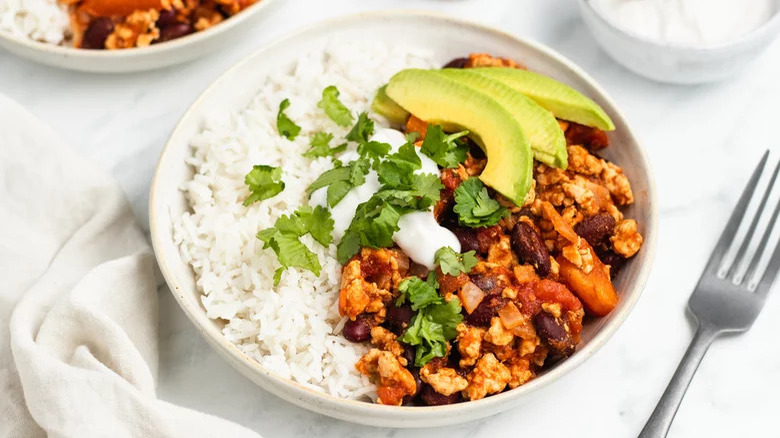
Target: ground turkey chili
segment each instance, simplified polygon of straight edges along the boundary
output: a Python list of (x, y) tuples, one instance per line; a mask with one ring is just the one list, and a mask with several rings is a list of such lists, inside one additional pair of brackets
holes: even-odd
[[(490, 190), (490, 195), (510, 212), (494, 226), (473, 228), (460, 225), (453, 209), (455, 190), (468, 179), (481, 173), (487, 161), (481, 150), (473, 145), (465, 161), (456, 168), (441, 170), (442, 192), (434, 211), (437, 221), (457, 235), (463, 252), (473, 251), (476, 260), (468, 272), (446, 273), (438, 266), (433, 272), (413, 262), (398, 248), (362, 248), (343, 268), (339, 304), (339, 313), (349, 318), (342, 333), (349, 341), (370, 343), (372, 348), (355, 365), (377, 385), (378, 403), (393, 405), (439, 405), (479, 399), (525, 384), (550, 365), (573, 354), (578, 344), (584, 316), (606, 316), (617, 303), (618, 297), (611, 281), (627, 258), (634, 256), (644, 242), (633, 219), (625, 218), (619, 208), (635, 202), (630, 183), (619, 166), (595, 155), (610, 143), (602, 130), (560, 120), (567, 142), (568, 166), (565, 170), (534, 162), (533, 187), (521, 207)], [(417, 313), (402, 296), (403, 281), (417, 276), (421, 283), (435, 284), (444, 303), (459, 299), (462, 317), (445, 349), (421, 362), (415, 346), (403, 341)], [(525, 68), (511, 60), (476, 54), (454, 60), (446, 66), (458, 68), (497, 66)], [(425, 138), (427, 123), (411, 115), (405, 129)]]
[(182, 37), (191, 33), (204, 30), (241, 11), (259, 0), (59, 0), (69, 8), (74, 47), (89, 49), (107, 49), (111, 50), (146, 46)]

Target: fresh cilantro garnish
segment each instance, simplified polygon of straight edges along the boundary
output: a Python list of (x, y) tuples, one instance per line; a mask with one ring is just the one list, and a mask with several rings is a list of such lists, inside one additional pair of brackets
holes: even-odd
[[(420, 301), (418, 306), (420, 310), (411, 321), (410, 325), (400, 339), (403, 342), (416, 347), (415, 366), (421, 367), (435, 357), (445, 357), (447, 349), (447, 341), (453, 339), (457, 336), (456, 326), (462, 322), (461, 306), (457, 297), (446, 303), (437, 293), (439, 300), (431, 300), (428, 289), (423, 293), (418, 293), (417, 298), (426, 302)], [(422, 290), (425, 283), (420, 280), (417, 287)], [(416, 303), (412, 300), (413, 308)], [(410, 299), (414, 299), (410, 293)]]
[(415, 147), (412, 143), (406, 143), (395, 153), (388, 156), (378, 165), (378, 173), (379, 181), (385, 186), (395, 188), (410, 188), (414, 182), (414, 171), (422, 167), (420, 159), (416, 152)]
[(321, 266), (316, 255), (299, 240), (304, 234), (311, 234), (313, 238), (323, 245), (328, 245), (333, 240), (331, 235), (334, 223), (328, 210), (321, 206), (313, 207), (303, 206), (290, 215), (282, 215), (276, 221), (273, 227), (262, 230), (257, 234), (257, 238), (264, 242), (264, 249), (271, 248), (276, 255), (281, 267), (276, 270), (274, 276), (274, 286), (278, 285), (284, 270), (291, 267), (306, 269), (318, 276), (321, 270)]
[(509, 211), (489, 196), (487, 189), (478, 178), (472, 177), (460, 184), (454, 191), (455, 205), (453, 209), (458, 216), (460, 225), (475, 228), (495, 225), (499, 220), (508, 215)]
[(411, 131), (406, 133), (405, 136), (406, 141), (411, 143), (415, 143), (420, 139), (421, 135), (420, 133), (415, 131)]
[(350, 225), (339, 243), (337, 250), (337, 257), (341, 265), (345, 263), (363, 247), (381, 248), (393, 245), (392, 236), (398, 229), (398, 221), (402, 215), (415, 211), (425, 211), (434, 205), (440, 199), (440, 192), (443, 187), (439, 178), (432, 174), (414, 174), (414, 183), (410, 189), (405, 190), (384, 188), (377, 192), (367, 201), (359, 205)]
[(300, 219), (304, 229), (318, 242), (324, 246), (329, 246), (333, 239), (332, 234), (334, 227), (334, 222), (329, 211), (324, 206), (316, 206), (313, 208), (310, 206), (301, 206), (295, 213)]
[(338, 98), (340, 94), (336, 86), (331, 85), (322, 90), (322, 99), (318, 102), (317, 106), (325, 111), (328, 117), (340, 126), (347, 126), (353, 122), (353, 117), (348, 108), (342, 104)]
[(282, 171), (281, 167), (274, 167), (266, 165), (255, 165), (252, 169), (245, 177), (245, 183), (248, 187), (251, 194), (243, 203), (244, 206), (248, 206), (253, 203), (262, 200), (270, 198), (281, 192), (285, 187), (285, 183), (281, 181)]
[(344, 165), (340, 165), (321, 174), (307, 189), (307, 193), (310, 197), (314, 191), (323, 187), (328, 187), (327, 192), (327, 202), (330, 207), (336, 206), (352, 188), (362, 185), (365, 181), (365, 176), (369, 170), (369, 160), (359, 159)]
[(465, 253), (459, 254), (449, 247), (443, 247), (435, 252), (435, 263), (439, 265), (443, 273), (452, 276), (457, 276), (461, 273), (468, 273), (477, 265), (477, 259), (473, 250)]
[(399, 288), (401, 294), (396, 301), (396, 307), (404, 304), (408, 298), (412, 305), (412, 309), (415, 311), (430, 304), (439, 304), (443, 302), (443, 298), (436, 289), (438, 285), (433, 283), (437, 283), (435, 274), (428, 274), (428, 281), (424, 281), (417, 277), (409, 277), (405, 279), (400, 283)]
[(440, 166), (444, 168), (455, 168), (467, 158), (468, 144), (458, 139), (468, 134), (468, 131), (463, 131), (449, 135), (445, 134), (440, 125), (429, 124), (427, 130), (425, 138), (421, 146), (421, 150), (435, 162)]
[(380, 158), (386, 156), (391, 149), (391, 145), (387, 143), (374, 141), (370, 141), (366, 142), (362, 142), (358, 145), (357, 150), (358, 154), (363, 158), (371, 159), (372, 167), (377, 168), (380, 162)]
[(303, 154), (305, 157), (314, 158), (331, 156), (332, 157), (346, 150), (347, 144), (345, 143), (332, 148), (329, 146), (330, 142), (334, 137), (332, 133), (318, 132), (310, 138), (310, 149)]
[(290, 105), (289, 99), (284, 99), (280, 104), (277, 116), (277, 127), (279, 134), (290, 140), (294, 140), (301, 131), (301, 127), (295, 124), (284, 112)]
[(368, 116), (367, 112), (361, 112), (356, 123), (347, 135), (346, 139), (360, 144), (367, 143), (374, 132), (374, 123)]

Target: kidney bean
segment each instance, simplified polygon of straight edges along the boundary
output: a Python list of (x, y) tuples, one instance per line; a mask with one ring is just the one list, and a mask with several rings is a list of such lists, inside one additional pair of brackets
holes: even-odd
[(407, 272), (407, 276), (416, 276), (425, 279), (430, 271), (426, 266), (416, 263), (412, 261)]
[(455, 58), (444, 65), (443, 68), (465, 68), (469, 60), (468, 58)]
[(599, 259), (601, 260), (603, 264), (610, 266), (610, 275), (611, 279), (614, 279), (627, 260), (610, 249), (605, 251), (598, 254)]
[(469, 325), (481, 327), (489, 327), (492, 318), (496, 316), (507, 300), (498, 295), (487, 295), (482, 301), (474, 310), (471, 314), (465, 315), (464, 319)]
[(405, 305), (398, 307), (391, 303), (386, 309), (386, 313), (385, 322), (390, 330), (397, 335), (401, 335), (409, 324), (415, 313), (409, 305)]
[(457, 392), (449, 396), (442, 395), (434, 390), (430, 385), (424, 384), (420, 396), (425, 404), (430, 406), (447, 405), (457, 403), (461, 400), (461, 394)]
[(470, 277), (470, 281), (480, 288), (485, 294), (500, 293), (503, 289), (496, 291), (499, 285), (495, 277), (488, 275), (477, 274)]
[(564, 329), (551, 314), (542, 311), (533, 316), (533, 323), (538, 335), (542, 341), (563, 341), (566, 337), (566, 333)]
[(359, 317), (353, 321), (351, 320), (346, 322), (342, 332), (345, 338), (350, 341), (356, 343), (364, 342), (370, 339), (370, 333), (372, 328), (368, 318)]
[(178, 23), (176, 10), (172, 9), (164, 9), (160, 12), (159, 17), (156, 23), (158, 28), (166, 27)]
[(176, 23), (160, 28), (160, 36), (155, 42), (163, 42), (168, 41), (182, 37), (187, 35), (193, 32), (194, 30), (190, 24), (184, 23)]
[(542, 277), (549, 275), (551, 265), (549, 253), (545, 244), (541, 237), (531, 226), (523, 222), (517, 222), (511, 232), (511, 245), (513, 250), (521, 262), (528, 263), (534, 266), (537, 273)]
[(104, 49), (106, 39), (114, 31), (114, 23), (110, 18), (104, 17), (99, 17), (91, 21), (84, 34), (81, 44), (81, 48), (88, 49)]
[(587, 217), (573, 227), (575, 232), (587, 241), (591, 246), (595, 247), (599, 245), (608, 237), (613, 233), (616, 222), (614, 218), (609, 213), (601, 213)]
[(474, 251), (479, 253), (479, 242), (477, 238), (477, 233), (474, 229), (463, 227), (457, 227), (452, 230), (461, 244), (461, 252)]
[(407, 361), (407, 368), (414, 367), (416, 352), (416, 347), (403, 343), (400, 344), (404, 347), (403, 356)]

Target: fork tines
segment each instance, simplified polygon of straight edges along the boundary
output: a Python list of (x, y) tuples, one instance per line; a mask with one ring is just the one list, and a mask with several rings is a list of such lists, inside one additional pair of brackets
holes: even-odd
[[(780, 247), (776, 243), (771, 258), (759, 280), (757, 276), (759, 268), (778, 217), (780, 213), (780, 200), (776, 205), (767, 223), (755, 250), (749, 260), (744, 273), (739, 272), (760, 222), (771, 193), (780, 172), (780, 162), (775, 166), (751, 220), (741, 240), (737, 241), (737, 234), (743, 224), (744, 219), (766, 167), (769, 154), (767, 150), (749, 180), (710, 258), (706, 270), (716, 274), (721, 278), (728, 278), (736, 285), (741, 285), (749, 290), (757, 290), (758, 293), (765, 294), (769, 289), (780, 269)], [(725, 257), (737, 244), (738, 246), (733, 259), (729, 260)]]

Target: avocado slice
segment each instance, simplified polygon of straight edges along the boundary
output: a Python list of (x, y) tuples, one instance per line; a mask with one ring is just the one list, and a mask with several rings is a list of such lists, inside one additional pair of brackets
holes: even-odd
[[(533, 160), (530, 145), (520, 125), (511, 113), (492, 97), (435, 71), (415, 69), (408, 69), (395, 74), (390, 80), (386, 89), (386, 95), (410, 113), (430, 123), (439, 124), (447, 132), (467, 130), (484, 149), (487, 156), (487, 165), (479, 177), (484, 183), (521, 206), (531, 185)], [(518, 94), (514, 92), (504, 100), (511, 103), (518, 100)]]
[(372, 103), (372, 110), (388, 119), (390, 122), (403, 125), (406, 122), (410, 115), (408, 112), (387, 96), (386, 91), (387, 84), (378, 89)]
[(564, 134), (558, 122), (550, 111), (543, 108), (529, 98), (500, 82), (478, 72), (467, 69), (443, 69), (439, 71), (446, 76), (486, 94), (495, 99), (515, 117), (529, 140), (534, 158), (550, 166), (565, 169), (568, 163), (568, 156)]
[(534, 100), (541, 106), (550, 111), (558, 118), (597, 128), (608, 131), (614, 130), (615, 126), (610, 118), (602, 108), (592, 100), (570, 87), (549, 77), (530, 71), (512, 68), (493, 67), (471, 69), (499, 81)]

